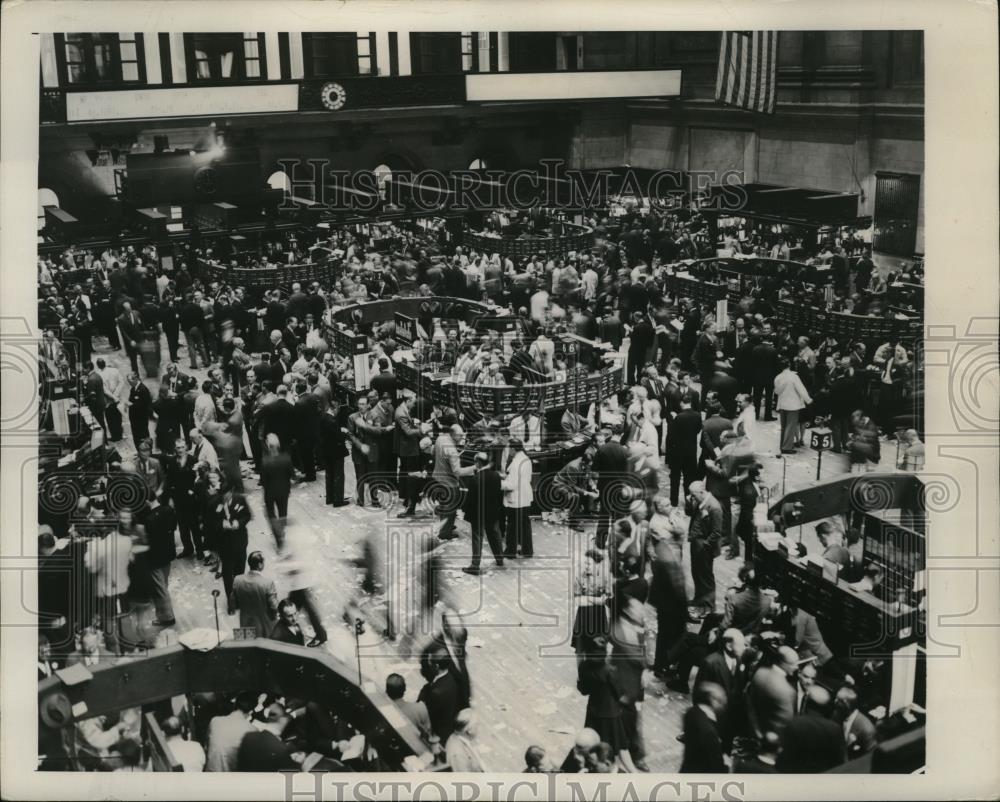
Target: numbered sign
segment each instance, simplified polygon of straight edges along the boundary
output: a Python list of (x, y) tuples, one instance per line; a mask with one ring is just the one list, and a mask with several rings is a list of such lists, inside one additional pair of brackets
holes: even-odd
[(811, 442), (810, 446), (812, 450), (821, 451), (831, 449), (833, 444), (832, 437), (832, 432), (829, 428), (812, 429), (811, 436)]

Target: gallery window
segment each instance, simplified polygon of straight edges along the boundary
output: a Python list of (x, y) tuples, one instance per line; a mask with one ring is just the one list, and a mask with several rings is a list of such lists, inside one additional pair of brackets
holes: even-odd
[(336, 32), (338, 33), (306, 33), (302, 35), (304, 60), (308, 77), (320, 78), (376, 74), (374, 33)]
[(263, 34), (251, 32), (235, 33), (185, 34), (185, 47), (189, 81), (238, 81), (262, 79), (266, 74), (266, 59)]
[(56, 35), (57, 66), (64, 84), (80, 86), (106, 86), (124, 83), (129, 84), (145, 82), (142, 35), (138, 33), (67, 33)]

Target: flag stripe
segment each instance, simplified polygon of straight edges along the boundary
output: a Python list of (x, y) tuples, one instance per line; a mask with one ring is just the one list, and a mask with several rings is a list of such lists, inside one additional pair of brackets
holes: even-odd
[(778, 35), (776, 31), (746, 31), (742, 32), (723, 32), (720, 38), (720, 44), (715, 97), (717, 102), (765, 113), (773, 113), (775, 106)]

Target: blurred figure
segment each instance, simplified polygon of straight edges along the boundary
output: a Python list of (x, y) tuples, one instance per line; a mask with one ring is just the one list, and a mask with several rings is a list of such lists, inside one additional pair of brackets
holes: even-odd
[(693, 692), (692, 699), (693, 704), (684, 714), (683, 729), (684, 753), (679, 772), (684, 773), (725, 773), (727, 769), (724, 759), (719, 724), (719, 720), (726, 708), (726, 694), (722, 687), (712, 682), (698, 682)]

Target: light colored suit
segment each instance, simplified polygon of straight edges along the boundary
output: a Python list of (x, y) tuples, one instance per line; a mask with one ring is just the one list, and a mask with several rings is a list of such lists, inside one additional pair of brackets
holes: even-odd
[(774, 384), (774, 390), (777, 400), (776, 408), (780, 411), (794, 411), (801, 410), (813, 401), (797, 373), (790, 370), (785, 370), (775, 377)]
[(522, 451), (518, 451), (507, 469), (507, 475), (503, 478), (501, 487), (504, 491), (504, 507), (519, 508), (529, 507), (533, 501), (533, 493), (531, 485), (532, 471), (531, 459)]
[(130, 584), (128, 568), (133, 558), (131, 538), (118, 532), (114, 532), (99, 540), (93, 540), (88, 544), (85, 556), (85, 565), (95, 576), (95, 586), (98, 597), (109, 598), (120, 595), (128, 591)]
[(240, 611), (240, 626), (244, 628), (255, 627), (257, 637), (268, 637), (276, 619), (278, 602), (276, 585), (274, 581), (265, 577), (259, 572), (251, 570), (248, 574), (235, 576), (233, 587), (234, 606)]

